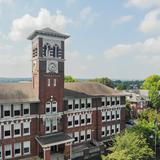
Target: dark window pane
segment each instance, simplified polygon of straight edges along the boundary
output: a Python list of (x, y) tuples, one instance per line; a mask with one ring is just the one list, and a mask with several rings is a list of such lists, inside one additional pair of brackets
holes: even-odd
[(84, 108), (85, 106), (83, 102), (81, 105), (81, 108)]
[(90, 139), (90, 134), (87, 134), (87, 139)]
[(4, 114), (6, 116), (10, 116), (10, 111), (5, 111)]
[(81, 138), (81, 140), (84, 140), (84, 135), (82, 135)]
[(19, 135), (20, 133), (20, 129), (15, 129), (15, 135)]
[(91, 121), (91, 119), (89, 118), (87, 118), (87, 123), (90, 123)]
[(20, 110), (15, 110), (14, 113), (15, 116), (19, 116), (20, 114)]
[(46, 108), (46, 113), (49, 113), (50, 112), (50, 108)]
[(110, 103), (111, 102), (107, 101), (107, 105), (110, 105)]
[(79, 108), (79, 105), (77, 104), (75, 104), (75, 109)]
[(24, 148), (24, 153), (28, 153), (29, 152), (29, 148), (27, 147), (28, 148)]
[(8, 130), (6, 131), (5, 132), (5, 136), (10, 136), (10, 131)]
[(72, 109), (72, 105), (68, 105), (68, 108), (71, 109)]
[(53, 107), (52, 110), (52, 112), (56, 112), (56, 107)]
[(24, 109), (24, 114), (29, 114), (29, 109)]
[(51, 128), (47, 126), (46, 129), (46, 131), (49, 131), (50, 129)]
[(75, 125), (78, 125), (78, 120), (75, 120)]
[(84, 124), (85, 122), (85, 120), (83, 119), (81, 119), (81, 124)]
[(69, 121), (68, 124), (68, 126), (72, 126), (72, 121)]
[(87, 103), (87, 108), (90, 108), (91, 104), (89, 103)]
[(55, 126), (52, 127), (53, 131), (54, 131), (58, 128)]
[(106, 105), (105, 104), (105, 102), (102, 102), (102, 106)]
[(29, 133), (29, 128), (24, 128), (24, 133)]
[(9, 150), (5, 151), (5, 155), (8, 156), (12, 155), (11, 154), (11, 152), (12, 151)]
[(15, 154), (19, 154), (20, 153), (20, 149), (15, 149)]

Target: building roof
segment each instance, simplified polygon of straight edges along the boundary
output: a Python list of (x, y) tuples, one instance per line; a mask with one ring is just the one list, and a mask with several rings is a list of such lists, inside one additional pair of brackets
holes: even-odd
[(41, 136), (37, 136), (36, 139), (42, 147), (46, 147), (56, 145), (63, 144), (68, 142), (72, 142), (75, 140), (68, 135), (62, 132), (59, 133), (53, 133), (46, 135)]
[(73, 98), (86, 97), (90, 97), (107, 96), (123, 96), (123, 95), (125, 96), (126, 95), (122, 93), (109, 87), (99, 83), (89, 82), (76, 82), (72, 83), (65, 83), (64, 99), (65, 98)]
[(32, 87), (32, 84), (29, 82), (25, 82), (27, 83), (4, 83), (0, 84), (0, 103), (11, 103), (28, 102), (39, 102), (38, 96), (37, 98), (35, 93), (34, 92), (34, 91)]
[(30, 35), (29, 36), (27, 39), (31, 40), (37, 36), (38, 35), (43, 35), (53, 37), (63, 38), (66, 39), (70, 37), (70, 36), (56, 31), (49, 28), (44, 28), (40, 30), (36, 30)]

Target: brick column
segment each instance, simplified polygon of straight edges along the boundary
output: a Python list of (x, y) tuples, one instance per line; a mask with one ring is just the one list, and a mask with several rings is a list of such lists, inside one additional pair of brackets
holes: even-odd
[(44, 158), (42, 159), (47, 160), (51, 160), (51, 158), (50, 147), (45, 147), (47, 148), (43, 148), (44, 154)]
[(70, 160), (71, 158), (71, 143), (65, 143), (64, 154), (64, 159), (66, 160)]

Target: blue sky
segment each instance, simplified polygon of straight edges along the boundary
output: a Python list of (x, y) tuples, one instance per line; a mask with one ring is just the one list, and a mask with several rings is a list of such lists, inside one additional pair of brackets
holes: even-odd
[(106, 76), (113, 79), (143, 79), (152, 74), (160, 74), (160, 0), (120, 0), (116, 1), (110, 0), (40, 0), (0, 0), (0, 72), (0, 77), (31, 77), (31, 42), (26, 39), (27, 37), (33, 30), (48, 27), (64, 33), (67, 33), (72, 36), (66, 41), (66, 52), (65, 73), (73, 76), (77, 78), (89, 78), (102, 77)]

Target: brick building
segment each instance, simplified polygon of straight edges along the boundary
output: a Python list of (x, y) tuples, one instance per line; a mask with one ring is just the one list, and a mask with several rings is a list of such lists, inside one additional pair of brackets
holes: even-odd
[(34, 31), (27, 39), (32, 40), (32, 82), (18, 83), (0, 84), (0, 159), (20, 159), (34, 157), (41, 158), (45, 160), (58, 159), (72, 159), (78, 157), (84, 157), (81, 159), (100, 153), (102, 145), (111, 138), (111, 137), (125, 128), (125, 95), (108, 87), (101, 84), (93, 83), (70, 83), (64, 84), (64, 41), (70, 36), (60, 33), (48, 28)]

